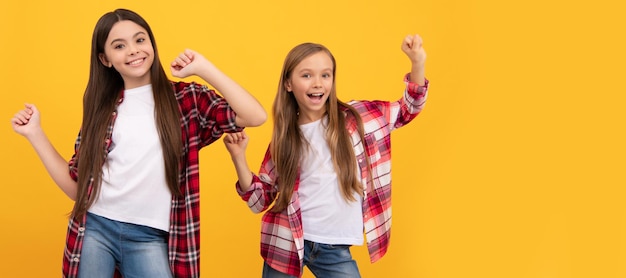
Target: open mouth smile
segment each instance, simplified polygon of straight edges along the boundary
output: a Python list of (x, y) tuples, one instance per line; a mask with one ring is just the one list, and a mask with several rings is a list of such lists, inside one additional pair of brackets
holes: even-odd
[(130, 65), (132, 66), (142, 64), (145, 59), (146, 58), (141, 58), (139, 59), (138, 59), (131, 61), (125, 64)]
[(317, 99), (321, 99), (324, 95), (323, 93), (313, 93), (311, 94), (307, 94), (308, 97), (313, 99), (313, 98)]

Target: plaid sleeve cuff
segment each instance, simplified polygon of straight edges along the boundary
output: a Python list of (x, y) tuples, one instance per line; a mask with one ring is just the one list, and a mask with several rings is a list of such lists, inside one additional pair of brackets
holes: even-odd
[[(248, 191), (244, 191), (241, 186), (240, 181), (238, 180), (235, 185), (238, 195), (247, 201), (248, 198), (250, 197), (253, 187), (251, 186), (249, 190)], [(253, 173), (252, 178), (251, 185), (254, 185), (255, 183), (260, 182), (260, 180), (258, 176)]]
[(404, 82), (407, 83), (407, 89), (410, 93), (425, 94), (428, 90), (429, 80), (425, 78), (425, 84), (424, 86), (420, 86), (416, 83), (410, 81), (410, 73), (407, 73), (404, 77)]

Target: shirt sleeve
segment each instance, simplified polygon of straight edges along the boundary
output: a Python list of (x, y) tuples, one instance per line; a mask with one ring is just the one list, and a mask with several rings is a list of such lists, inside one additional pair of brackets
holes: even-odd
[(374, 130), (380, 127), (386, 128), (388, 132), (401, 127), (407, 124), (415, 118), (422, 110), (425, 105), (429, 83), (427, 79), (424, 87), (414, 83), (409, 80), (409, 73), (404, 76), (405, 89), (401, 98), (392, 102), (380, 100), (364, 101), (358, 101), (354, 100), (349, 102), (359, 113), (367, 130)]
[(206, 86), (195, 83), (184, 83), (180, 82), (176, 84), (178, 94), (179, 104), (183, 113), (183, 117), (185, 121), (198, 121), (198, 130), (187, 130), (191, 134), (196, 134), (200, 136), (204, 146), (208, 145), (217, 140), (225, 133), (230, 133), (242, 131), (244, 128), (236, 126), (236, 113), (222, 96), (218, 95), (215, 90), (210, 89)]
[(390, 119), (393, 129), (401, 127), (407, 124), (411, 121), (422, 111), (426, 101), (429, 82), (426, 78), (425, 85), (421, 86), (409, 80), (409, 74), (407, 73), (404, 78), (405, 86), (406, 84), (405, 90), (401, 99), (391, 104)]
[(416, 83), (410, 81), (410, 73), (407, 73), (404, 78), (404, 81), (406, 85), (405, 95), (405, 99), (407, 102), (409, 107), (411, 107), (412, 113), (417, 113), (421, 112), (426, 101), (429, 84), (429, 80), (425, 78), (425, 85), (421, 86)]
[(247, 191), (243, 191), (238, 181), (236, 187), (237, 192), (244, 201), (247, 202), (249, 208), (255, 213), (259, 213), (266, 210), (273, 202), (277, 196), (277, 186), (275, 183), (276, 178), (274, 170), (275, 168), (271, 158), (270, 148), (268, 147), (258, 175), (253, 174), (252, 184)]

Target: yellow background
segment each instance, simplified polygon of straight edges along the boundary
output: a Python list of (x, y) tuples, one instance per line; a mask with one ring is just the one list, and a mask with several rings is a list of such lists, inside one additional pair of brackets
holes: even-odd
[[(120, 6), (137, 11), (151, 24), (165, 66), (184, 48), (196, 49), (255, 95), (270, 112), (283, 59), (289, 49), (301, 42), (312, 41), (327, 45), (338, 59), (338, 90), (340, 99), (375, 99), (394, 100), (401, 95), (403, 74), (409, 70), (409, 62), (400, 49), (401, 39), (410, 32), (422, 34), (428, 55), (426, 76), (432, 81), (427, 109), (410, 125), (395, 132), (393, 143), (394, 216), (392, 242), (388, 254), (379, 263), (369, 264), (365, 247), (352, 248), (364, 277), (417, 277), (432, 278), (465, 277), (626, 277), (625, 148), (624, 122), (625, 8), (621, 1), (604, 0), (594, 1), (398, 0), (378, 1), (118, 1), (3, 1), (0, 5), (0, 118), (1, 183), (0, 206), (0, 277), (59, 277), (66, 229), (66, 215), (73, 205), (50, 179), (27, 141), (13, 132), (8, 121), (25, 101), (37, 104), (42, 113), (42, 124), (62, 156), (69, 158), (80, 123), (82, 95), (87, 81), (91, 33), (99, 16)], [(235, 173), (221, 141), (202, 151), (202, 277), (260, 277), (262, 261), (259, 255), (259, 216), (250, 213), (233, 188)], [(272, 130), (269, 121), (263, 127), (247, 129), (252, 139), (248, 151), (252, 169), (257, 170)]]

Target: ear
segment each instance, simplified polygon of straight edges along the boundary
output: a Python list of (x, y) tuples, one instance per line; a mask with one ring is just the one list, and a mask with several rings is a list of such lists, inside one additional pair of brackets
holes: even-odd
[(107, 67), (110, 68), (112, 67), (112, 63), (107, 59), (105, 54), (104, 53), (100, 53), (98, 56), (102, 64)]
[(286, 80), (284, 85), (286, 90), (286, 91), (291, 93), (292, 91), (292, 87), (291, 82), (290, 80)]

